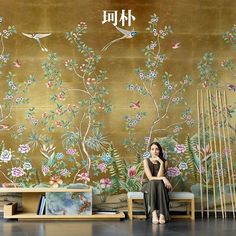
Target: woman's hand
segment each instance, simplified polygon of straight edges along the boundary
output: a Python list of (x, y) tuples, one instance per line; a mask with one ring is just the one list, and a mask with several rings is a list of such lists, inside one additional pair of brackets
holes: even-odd
[(155, 160), (161, 164), (163, 164), (163, 160), (158, 156), (154, 156), (154, 160)]
[(172, 186), (168, 179), (165, 177), (163, 177), (163, 181), (166, 188), (170, 190), (171, 188), (172, 190)]

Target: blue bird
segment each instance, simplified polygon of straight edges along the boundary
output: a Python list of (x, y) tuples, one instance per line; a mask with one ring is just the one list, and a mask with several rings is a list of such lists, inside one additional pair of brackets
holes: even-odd
[(118, 27), (116, 26), (115, 26), (117, 30), (121, 32), (123, 35), (123, 36), (114, 40), (113, 40), (105, 45), (102, 49), (101, 51), (105, 51), (114, 43), (120, 40), (125, 39), (130, 39), (137, 35), (137, 32), (133, 30), (131, 31), (126, 30)]

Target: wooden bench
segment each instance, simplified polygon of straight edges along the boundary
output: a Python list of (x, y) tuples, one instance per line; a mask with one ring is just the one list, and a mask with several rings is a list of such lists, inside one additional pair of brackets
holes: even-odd
[[(175, 215), (171, 217), (176, 218), (190, 218), (191, 220), (195, 220), (195, 207), (194, 194), (190, 192), (170, 192), (169, 195), (170, 201), (178, 202), (182, 202), (186, 203), (190, 206), (189, 211), (187, 209), (187, 214), (185, 215)], [(144, 196), (143, 192), (129, 192), (127, 193), (128, 201), (128, 217), (131, 221), (134, 218), (146, 218), (146, 215), (134, 215), (133, 212), (133, 201), (136, 200), (144, 200)], [(147, 211), (147, 206), (145, 206), (145, 211)]]

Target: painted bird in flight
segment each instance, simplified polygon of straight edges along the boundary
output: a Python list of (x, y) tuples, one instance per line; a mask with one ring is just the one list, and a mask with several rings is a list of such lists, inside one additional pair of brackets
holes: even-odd
[(172, 49), (176, 49), (179, 48), (181, 43), (180, 42), (176, 42), (178, 43), (174, 43), (172, 46)]
[(31, 33), (33, 34), (24, 33), (22, 32), (23, 35), (29, 38), (35, 39), (39, 45), (42, 51), (47, 52), (48, 52), (48, 49), (44, 46), (43, 45), (40, 40), (42, 38), (44, 38), (52, 34), (50, 33), (41, 34), (37, 34)]
[(236, 86), (232, 84), (228, 84), (227, 87), (230, 91), (232, 91), (236, 92)]
[(17, 58), (13, 63), (13, 66), (19, 68), (21, 67), (21, 64)]
[(140, 107), (140, 101), (136, 101), (138, 102), (132, 102), (130, 106), (130, 108), (137, 109), (141, 108)]
[(5, 124), (1, 124), (0, 126), (0, 130), (5, 130), (9, 128), (9, 125)]
[(113, 40), (105, 45), (101, 51), (105, 51), (114, 43), (120, 40), (125, 39), (130, 39), (137, 35), (137, 33), (138, 32), (134, 31), (134, 29), (131, 31), (126, 30), (118, 27), (116, 26), (115, 26), (117, 30), (121, 32), (123, 35), (123, 36), (114, 40)]

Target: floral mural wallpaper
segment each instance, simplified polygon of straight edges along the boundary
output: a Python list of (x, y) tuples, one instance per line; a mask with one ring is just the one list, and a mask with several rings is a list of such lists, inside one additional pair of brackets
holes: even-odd
[[(197, 207), (199, 207), (199, 175), (204, 172), (204, 160), (210, 167), (209, 159), (220, 155), (210, 148), (210, 138), (199, 142), (197, 131), (197, 90), (225, 90), (228, 98), (227, 116), (229, 120), (230, 139), (232, 150), (222, 150), (227, 159), (226, 152), (232, 152), (235, 170), (235, 153), (236, 123), (235, 112), (236, 84), (235, 77), (236, 23), (235, 18), (236, 4), (230, 1), (226, 6), (222, 0), (212, 1), (188, 0), (174, 1), (157, 0), (139, 1), (84, 1), (80, 0), (68, 1), (33, 1), (0, 1), (0, 140), (0, 182), (2, 186), (21, 187), (63, 187), (68, 185), (77, 186), (92, 185), (97, 199), (98, 207), (111, 210), (126, 207), (125, 202), (126, 192), (140, 190), (143, 173), (142, 161), (150, 155), (148, 149), (150, 143), (155, 140), (161, 143), (165, 152), (165, 157), (170, 163), (166, 174), (173, 184), (173, 191), (191, 191), (195, 194)], [(117, 22), (112, 21), (111, 12), (116, 12)], [(203, 184), (210, 182), (212, 175), (203, 179)]]

